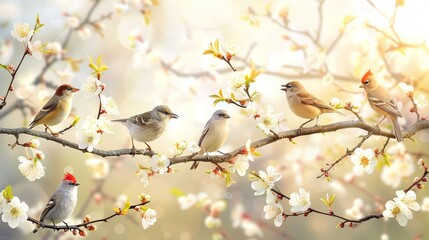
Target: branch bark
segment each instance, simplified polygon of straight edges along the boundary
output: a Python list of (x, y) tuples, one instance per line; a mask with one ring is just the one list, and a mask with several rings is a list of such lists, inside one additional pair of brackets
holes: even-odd
[[(394, 138), (393, 132), (382, 130), (373, 124), (369, 124), (359, 120), (350, 120), (348, 121), (338, 122), (326, 125), (310, 127), (301, 129), (302, 130), (295, 129), (278, 133), (278, 137), (270, 136), (251, 143), (251, 147), (256, 149), (272, 143), (282, 139), (292, 139), (298, 137), (321, 133), (334, 132), (338, 130), (356, 128), (364, 130), (370, 133), (374, 136), (381, 136), (389, 138)], [(45, 139), (82, 152), (89, 152), (85, 149), (80, 149), (78, 144), (62, 138), (54, 136), (46, 132), (33, 130), (26, 128), (0, 128), (0, 134), (14, 135), (17, 139), (21, 134), (33, 136)], [(209, 157), (201, 155), (196, 156), (192, 155), (182, 156), (171, 158), (170, 159), (171, 166), (172, 165), (194, 161), (216, 163), (221, 163), (228, 162), (233, 157), (239, 154), (240, 150), (246, 146), (241, 146), (235, 150), (223, 155)], [(133, 155), (132, 149), (125, 149), (105, 150), (94, 148), (91, 153), (103, 157), (109, 157), (127, 155)], [(410, 130), (404, 130), (403, 133), (404, 138), (410, 138), (420, 131), (429, 128), (429, 120), (423, 120), (417, 122), (408, 129)], [(155, 153), (146, 149), (138, 149), (136, 155), (153, 156)]]

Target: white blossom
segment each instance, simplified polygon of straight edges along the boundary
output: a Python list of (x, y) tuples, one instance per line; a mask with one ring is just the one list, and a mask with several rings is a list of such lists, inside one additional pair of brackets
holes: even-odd
[(413, 217), (411, 210), (406, 207), (403, 203), (396, 201), (388, 200), (385, 205), (386, 209), (382, 213), (384, 217), (389, 218), (395, 218), (401, 226), (406, 226), (407, 224), (408, 219), (412, 219)]
[(270, 219), (274, 218), (274, 223), (276, 227), (280, 227), (282, 225), (283, 221), (283, 208), (281, 204), (279, 203), (271, 203), (269, 204), (264, 206), (263, 211), (264, 209), (265, 215), (265, 219)]
[(212, 216), (207, 216), (204, 221), (207, 228), (211, 229), (218, 228), (221, 226), (221, 220), (219, 218)]
[(18, 159), (20, 162), (18, 168), (23, 175), (24, 176), (30, 181), (34, 181), (41, 178), (45, 175), (45, 173), (43, 165), (40, 160), (36, 158), (32, 159), (27, 159), (26, 157), (20, 156), (19, 155)]
[(409, 85), (403, 82), (402, 82), (398, 84), (399, 88), (407, 94), (409, 94), (413, 92), (414, 92), (414, 87), (411, 85)]
[(152, 225), (157, 221), (156, 215), (156, 211), (150, 208), (148, 208), (145, 212), (143, 216), (142, 217), (142, 225), (144, 229), (146, 229), (150, 227)]
[(251, 184), (252, 189), (256, 191), (253, 195), (261, 195), (265, 193), (266, 192), (271, 191), (272, 187), (273, 187), (275, 182), (279, 181), (281, 179), (281, 175), (277, 170), (276, 168), (271, 165), (267, 167), (267, 172), (265, 172), (261, 170), (259, 172), (259, 176), (258, 180), (253, 181)]
[(85, 129), (83, 128), (76, 132), (76, 136), (78, 141), (78, 145), (79, 149), (85, 149), (89, 152), (92, 152), (95, 146), (97, 146), (100, 141), (101, 134), (96, 131), (92, 129)]
[(66, 20), (67, 27), (68, 25), (71, 28), (75, 28), (79, 26), (80, 22), (79, 18), (75, 16), (69, 16)]
[(42, 60), (42, 59), (44, 52), (44, 47), (41, 41), (36, 41), (33, 43), (29, 42), (28, 45), (29, 51), (30, 49), (31, 54), (34, 58), (38, 60)]
[(364, 171), (368, 174), (372, 174), (374, 170), (376, 163), (375, 154), (373, 149), (368, 149), (364, 150), (361, 148), (357, 148), (350, 157), (351, 162), (355, 164), (354, 165), (353, 172), (358, 175), (361, 175)]
[(86, 26), (83, 26), (78, 29), (78, 33), (79, 37), (83, 40), (85, 40), (89, 39), (92, 33), (92, 32), (90, 28)]
[(33, 35), (34, 31), (30, 26), (28, 23), (25, 23), (17, 22), (14, 24), (14, 28), (11, 32), (11, 35), (19, 41), (24, 43), (28, 42)]
[(421, 205), (421, 210), (424, 211), (429, 212), (429, 197), (425, 197), (423, 200), (422, 204)]
[(195, 141), (191, 141), (188, 145), (188, 150), (192, 153), (198, 153), (201, 149), (197, 142)]
[(91, 167), (93, 179), (103, 179), (108, 175), (109, 171), (109, 164), (106, 159), (97, 157), (93, 157), (86, 160), (86, 165)]
[(249, 167), (249, 162), (247, 156), (242, 155), (238, 155), (235, 159), (234, 161), (233, 168), (233, 173), (237, 172), (239, 176), (245, 176), (247, 171)]
[(89, 76), (86, 80), (86, 81), (81, 87), (82, 91), (85, 93), (85, 97), (90, 97), (98, 95), (102, 90), (102, 85), (101, 81), (96, 78), (92, 76)]
[(394, 198), (395, 203), (396, 202), (400, 202), (404, 204), (405, 206), (414, 211), (420, 211), (420, 206), (416, 200), (416, 195), (414, 191), (412, 190), (411, 190), (406, 193), (402, 190), (398, 191), (396, 191), (396, 196), (398, 197)]
[(346, 209), (345, 213), (355, 219), (359, 219), (363, 217), (362, 209), (364, 205), (362, 199), (358, 198), (354, 200), (352, 208)]
[(311, 204), (310, 197), (310, 193), (305, 191), (303, 188), (299, 188), (299, 193), (295, 192), (290, 195), (290, 197), (289, 204), (292, 206), (291, 211), (293, 213), (303, 212), (307, 210), (310, 206)]
[(188, 209), (196, 204), (198, 199), (196, 195), (194, 194), (187, 194), (189, 195), (182, 196), (178, 198), (178, 201), (182, 210)]
[(421, 109), (427, 106), (428, 106), (428, 101), (425, 96), (426, 95), (420, 94), (415, 98), (414, 99), (415, 103), (417, 106), (417, 107)]
[(139, 169), (136, 173), (137, 178), (142, 182), (143, 182), (143, 187), (147, 187), (149, 183), (150, 179), (149, 181), (149, 175), (147, 170), (145, 169)]
[(279, 113), (275, 113), (270, 111), (262, 113), (256, 120), (257, 120), (257, 127), (264, 131), (265, 134), (268, 134), (272, 131), (276, 132), (281, 131), (286, 129), (285, 125), (286, 121), (285, 119), (285, 115), (283, 112)]
[(168, 170), (168, 166), (170, 165), (170, 161), (167, 157), (166, 155), (153, 155), (150, 160), (152, 172), (158, 172), (159, 174), (163, 174), (167, 172)]
[(111, 97), (105, 97), (107, 96), (103, 95), (104, 94), (100, 95), (101, 99), (101, 101), (103, 108), (106, 112), (108, 114), (114, 115), (118, 115), (119, 113), (119, 111), (115, 100)]
[(14, 228), (15, 228), (22, 222), (23, 222), (27, 221), (29, 208), (27, 204), (23, 202), (22, 203), (18, 197), (13, 197), (9, 203), (5, 204), (5, 205), (2, 210), (3, 210), (2, 216), (2, 221), (8, 223), (9, 227)]

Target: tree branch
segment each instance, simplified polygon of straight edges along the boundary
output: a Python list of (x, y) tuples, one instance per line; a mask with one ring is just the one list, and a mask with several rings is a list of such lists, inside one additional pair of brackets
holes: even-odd
[[(381, 136), (389, 138), (395, 138), (392, 132), (382, 130), (374, 125), (357, 120), (352, 120), (348, 121), (338, 122), (331, 124), (291, 130), (278, 133), (278, 138), (273, 136), (267, 137), (251, 143), (251, 147), (256, 149), (282, 139), (290, 139), (303, 136), (321, 133), (334, 132), (338, 130), (354, 128), (365, 130), (376, 136)], [(24, 134), (41, 138), (58, 143), (64, 146), (84, 152), (89, 152), (85, 149), (80, 149), (77, 144), (68, 140), (53, 136), (46, 132), (38, 131), (25, 128), (0, 128), (0, 134), (4, 134), (13, 135), (18, 138), (20, 134)], [(170, 165), (195, 161), (204, 162), (219, 163), (228, 162), (233, 157), (239, 154), (240, 150), (244, 148), (242, 145), (241, 147), (224, 155), (212, 156), (209, 158), (201, 155), (197, 156), (191, 155), (175, 157), (170, 159)], [(103, 150), (94, 148), (91, 153), (103, 157), (107, 157), (127, 155), (133, 155), (133, 152), (129, 149)], [(429, 128), (429, 120), (423, 120), (412, 125), (408, 131), (403, 131), (404, 138), (410, 138), (421, 130)], [(137, 151), (136, 155), (142, 155), (151, 156), (156, 153), (149, 151), (146, 149), (142, 149)]]
[[(27, 218), (27, 222), (28, 221), (41, 226), (42, 228), (46, 228), (56, 230), (73, 230), (71, 229), (81, 230), (81, 227), (87, 228), (88, 226), (98, 222), (107, 222), (112, 218), (123, 215), (125, 214), (117, 213), (115, 211), (115, 213), (107, 217), (79, 224), (73, 225), (63, 226), (49, 225), (39, 221), (34, 218), (30, 217)], [(145, 205), (151, 201), (146, 202), (130, 206), (129, 210), (134, 210), (134, 208)]]

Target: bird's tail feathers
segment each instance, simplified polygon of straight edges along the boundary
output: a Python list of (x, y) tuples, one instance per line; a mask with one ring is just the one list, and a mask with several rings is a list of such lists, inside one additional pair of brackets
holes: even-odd
[(35, 229), (32, 231), (34, 235), (35, 234), (36, 234), (41, 227), (40, 225), (37, 225)]
[(394, 134), (398, 142), (400, 142), (404, 140), (404, 139), (402, 135), (401, 129), (399, 124), (398, 121), (397, 117), (389, 117), (393, 125)]
[(127, 120), (127, 118), (123, 119), (119, 119), (111, 120), (111, 122), (118, 122), (125, 123)]
[(196, 170), (199, 164), (199, 162), (195, 161), (194, 162), (191, 167), (190, 170)]

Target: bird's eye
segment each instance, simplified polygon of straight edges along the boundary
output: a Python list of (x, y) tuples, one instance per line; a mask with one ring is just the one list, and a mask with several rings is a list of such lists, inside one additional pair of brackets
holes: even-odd
[(367, 80), (363, 83), (366, 85), (370, 84), (369, 83), (369, 80)]
[(226, 115), (222, 113), (220, 113), (219, 116), (223, 116), (222, 117)]
[(292, 89), (292, 85), (287, 85), (286, 88), (290, 89), (291, 87)]
[(70, 181), (69, 185), (73, 185), (72, 181), (71, 183)]
[(72, 88), (70, 87), (68, 87), (67, 90), (72, 90)]

